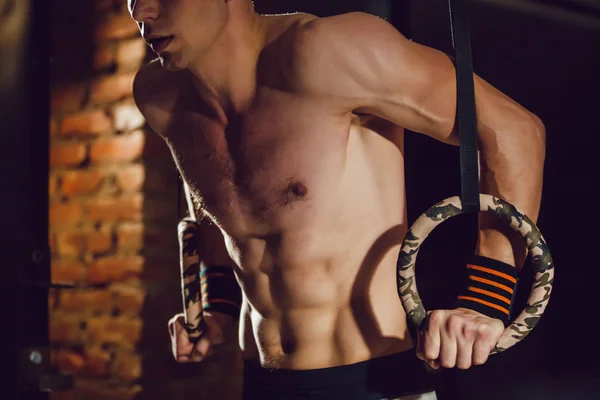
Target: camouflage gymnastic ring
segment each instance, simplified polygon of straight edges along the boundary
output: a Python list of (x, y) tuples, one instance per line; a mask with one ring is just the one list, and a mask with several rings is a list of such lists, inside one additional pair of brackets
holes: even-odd
[[(488, 195), (480, 194), (481, 211), (492, 213), (508, 224), (523, 237), (528, 249), (528, 256), (532, 262), (535, 273), (535, 277), (526, 307), (523, 311), (505, 330), (491, 354), (499, 353), (511, 347), (525, 338), (537, 324), (546, 308), (551, 294), (554, 278), (554, 266), (549, 249), (538, 228), (528, 217), (520, 212), (512, 205), (498, 198)], [(415, 272), (415, 264), (420, 247), (430, 233), (440, 224), (453, 217), (463, 214), (461, 201), (459, 197), (453, 197), (438, 203), (418, 218), (409, 231), (402, 245), (397, 265), (398, 285), (398, 293), (410, 322), (416, 329), (420, 327), (427, 314), (417, 291)]]

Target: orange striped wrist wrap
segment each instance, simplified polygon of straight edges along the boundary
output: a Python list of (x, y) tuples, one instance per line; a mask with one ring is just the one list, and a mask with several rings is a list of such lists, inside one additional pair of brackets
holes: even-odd
[(456, 307), (467, 308), (481, 313), (493, 318), (502, 320), (506, 327), (509, 323), (518, 280), (518, 269), (508, 264), (489, 258), (475, 255), (467, 266), (467, 282), (466, 286), (459, 295), (457, 300)]
[(242, 297), (241, 296), (241, 291), (231, 267), (217, 266), (202, 266), (200, 274), (201, 284), (202, 302), (204, 311), (214, 311), (224, 313), (238, 319)]

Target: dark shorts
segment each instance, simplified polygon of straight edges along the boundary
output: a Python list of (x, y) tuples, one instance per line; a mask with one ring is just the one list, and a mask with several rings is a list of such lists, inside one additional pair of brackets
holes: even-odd
[(329, 368), (312, 370), (269, 370), (247, 360), (244, 364), (244, 400), (298, 400), (302, 399), (321, 400), (380, 400), (384, 398), (394, 398), (411, 395), (425, 393), (433, 391), (432, 378), (426, 370), (424, 364), (418, 359), (413, 351), (404, 352), (355, 364)]

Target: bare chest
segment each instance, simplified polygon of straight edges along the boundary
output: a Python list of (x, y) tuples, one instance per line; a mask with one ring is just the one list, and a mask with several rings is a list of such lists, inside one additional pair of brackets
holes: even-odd
[(292, 221), (308, 217), (334, 190), (343, 173), (347, 138), (350, 128), (350, 117), (336, 115), (327, 104), (320, 104), (275, 91), (265, 90), (258, 95), (250, 111), (231, 120), (225, 125), (193, 112), (184, 112), (177, 118), (176, 133), (172, 135), (171, 147), (182, 174), (190, 187), (197, 206), (212, 217), (227, 230), (257, 230), (273, 231)]

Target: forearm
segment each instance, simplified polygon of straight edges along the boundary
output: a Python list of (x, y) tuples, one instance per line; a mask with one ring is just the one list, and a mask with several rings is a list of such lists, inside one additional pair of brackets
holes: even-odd
[[(480, 127), (480, 160), (481, 176), (480, 187), (481, 193), (488, 194), (504, 199), (513, 205), (535, 222), (539, 216), (543, 182), (543, 171), (545, 156), (545, 130), (543, 124), (533, 116), (531, 122), (522, 124), (511, 132), (491, 133)], [(481, 213), (478, 243), (476, 254), (495, 259), (522, 268), (527, 252), (523, 239), (505, 223), (496, 219), (491, 213)]]

